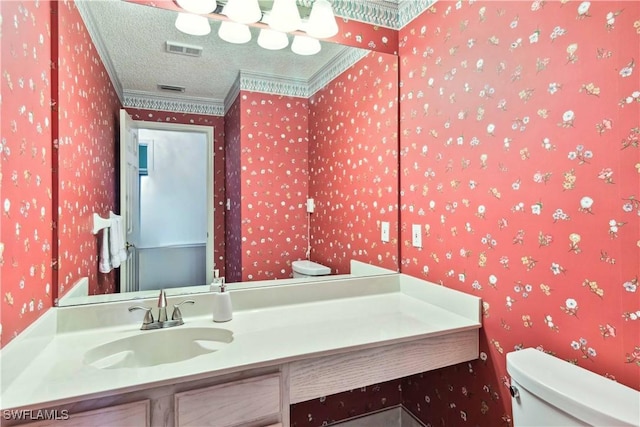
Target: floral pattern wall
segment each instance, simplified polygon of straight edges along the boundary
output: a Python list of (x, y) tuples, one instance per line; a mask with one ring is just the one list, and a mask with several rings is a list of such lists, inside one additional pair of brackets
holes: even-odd
[(112, 293), (116, 290), (116, 269), (105, 275), (98, 272), (98, 256), (102, 233), (95, 235), (91, 233), (93, 212), (107, 218), (110, 211), (117, 212), (116, 165), (115, 148), (121, 104), (107, 72), (73, 1), (58, 2), (58, 46), (53, 51), (57, 58), (58, 89), (53, 104), (57, 106), (57, 133), (57, 150), (52, 154), (57, 155), (58, 173), (57, 195), (52, 202), (57, 205), (58, 265), (58, 297), (63, 297), (81, 277), (89, 277), (89, 295)]
[(241, 193), (242, 189), (241, 144), (241, 97), (237, 96), (225, 116), (225, 166), (226, 170), (225, 177), (228, 205), (228, 209), (225, 219), (225, 230), (226, 258), (225, 277), (228, 282), (237, 282), (242, 281), (242, 242)]
[(207, 115), (127, 108), (125, 108), (134, 120), (156, 122), (195, 125), (213, 127), (214, 131), (214, 157), (213, 161), (214, 173), (214, 244), (214, 268), (218, 269), (221, 277), (225, 276), (225, 161), (225, 123), (223, 117)]
[(3, 346), (34, 321), (52, 305), (52, 243), (52, 181), (51, 166), (52, 136), (51, 87), (51, 46), (50, 5), (48, 1), (13, 1), (0, 3), (1, 23), (1, 108), (2, 122), (0, 146), (0, 198), (2, 202), (2, 216), (0, 220), (0, 276), (2, 299), (0, 303), (0, 344)]
[(398, 406), (402, 403), (402, 380), (398, 379), (379, 384), (359, 388), (291, 405), (290, 410), (290, 423), (291, 427), (327, 426), (333, 423)]
[(267, 280), (292, 277), (291, 262), (298, 259), (304, 259), (307, 248), (307, 216), (305, 207), (308, 191), (308, 103), (307, 99), (245, 91), (241, 91), (239, 97), (239, 116), (240, 138), (231, 136), (229, 140), (240, 144), (228, 152), (228, 165), (234, 164), (237, 169), (229, 169), (229, 173), (240, 173), (239, 179), (229, 178), (236, 184), (231, 186), (228, 196), (232, 201), (230, 215), (235, 224), (240, 223), (240, 234), (234, 233), (234, 240), (229, 242), (230, 252), (238, 253), (237, 246), (241, 244), (241, 275), (236, 271), (231, 273), (231, 278), (243, 281)]
[[(640, 373), (640, 305), (638, 301), (640, 188), (639, 184), (640, 88), (637, 65), (640, 48), (640, 2), (540, 1), (440, 1), (400, 31), (401, 89), (401, 208), (402, 272), (482, 297), (485, 311), (479, 361), (410, 378), (403, 385), (405, 405), (429, 425), (509, 425), (511, 421), (505, 353), (525, 347), (535, 347), (638, 390)], [(422, 228), (423, 248), (411, 246), (411, 228), (416, 223)]]
[[(309, 117), (309, 192), (317, 207), (311, 217), (311, 246), (310, 259), (330, 267), (333, 273), (344, 274), (350, 271), (350, 260), (357, 260), (393, 270), (398, 270), (398, 120), (397, 116), (398, 100), (397, 56), (371, 52), (310, 98)], [(381, 242), (381, 225), (383, 221), (390, 222), (390, 242)]]

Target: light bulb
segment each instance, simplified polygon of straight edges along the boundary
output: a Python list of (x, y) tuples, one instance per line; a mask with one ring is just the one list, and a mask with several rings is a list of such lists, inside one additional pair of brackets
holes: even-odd
[(317, 39), (305, 36), (295, 36), (291, 46), (293, 52), (299, 55), (313, 55), (321, 51), (321, 47), (320, 43)]
[(273, 50), (279, 50), (284, 48), (288, 46), (289, 41), (287, 35), (281, 32), (264, 28), (265, 29), (261, 29), (257, 42), (260, 46), (266, 49)]
[(338, 26), (330, 3), (326, 0), (315, 0), (310, 14), (306, 32), (310, 36), (317, 38), (327, 38), (335, 36), (338, 32)]
[(217, 4), (216, 0), (177, 0), (177, 4), (183, 9), (188, 12), (196, 14), (208, 14), (212, 12), (217, 8)]
[(206, 35), (210, 33), (211, 29), (208, 18), (203, 16), (186, 13), (179, 13), (175, 23), (176, 28), (182, 32), (188, 34), (198, 36), (202, 36)]
[(249, 42), (251, 39), (251, 33), (249, 28), (247, 25), (229, 21), (225, 21), (221, 23), (218, 33), (218, 36), (222, 39), (228, 42), (236, 44), (243, 44)]
[(222, 13), (226, 15), (230, 19), (238, 23), (247, 24), (258, 22), (262, 17), (262, 13), (259, 5), (258, 0), (229, 0), (224, 7)]
[(271, 11), (269, 15), (269, 25), (272, 29), (283, 32), (291, 32), (299, 29), (301, 25), (301, 20), (298, 9), (296, 4), (296, 0), (275, 0)]

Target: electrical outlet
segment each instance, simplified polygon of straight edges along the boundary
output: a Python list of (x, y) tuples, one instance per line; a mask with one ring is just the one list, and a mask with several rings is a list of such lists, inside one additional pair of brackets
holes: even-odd
[(412, 243), (413, 247), (420, 248), (422, 248), (422, 246), (421, 225), (417, 224), (413, 224), (412, 227)]
[(381, 222), (381, 241), (384, 242), (389, 242), (390, 240), (390, 223), (386, 221), (382, 221), (384, 222)]

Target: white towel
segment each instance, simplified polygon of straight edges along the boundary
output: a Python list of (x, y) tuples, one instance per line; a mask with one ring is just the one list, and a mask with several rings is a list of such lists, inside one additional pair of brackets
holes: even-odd
[(105, 227), (102, 233), (102, 237), (100, 253), (99, 258), (99, 271), (102, 273), (109, 273), (112, 269), (109, 251), (110, 238), (109, 237), (109, 227)]
[(127, 260), (127, 253), (125, 247), (125, 240), (123, 224), (120, 216), (110, 213), (110, 219), (111, 223), (110, 228), (110, 235), (109, 248), (111, 265), (115, 268), (120, 267), (121, 263)]

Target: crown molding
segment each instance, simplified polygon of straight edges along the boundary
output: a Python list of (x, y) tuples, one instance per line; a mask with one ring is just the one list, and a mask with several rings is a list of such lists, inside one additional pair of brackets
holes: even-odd
[(75, 0), (73, 3), (75, 4), (84, 22), (91, 39), (112, 83), (112, 84), (121, 103), (124, 103), (124, 93), (122, 83), (117, 77), (114, 65), (103, 40), (96, 28), (96, 21), (89, 9), (86, 7), (85, 2), (91, 0)]
[(369, 23), (380, 26), (394, 29), (398, 29), (398, 4), (384, 0), (334, 0), (332, 4), (336, 15), (341, 17)]
[(398, 6), (398, 10), (397, 25), (396, 29), (401, 29), (418, 16), (434, 4), (438, 0), (399, 0)]
[[(330, 0), (332, 4), (335, 15), (346, 19), (350, 19), (375, 25), (397, 30), (402, 28), (436, 2), (438, 0)], [(311, 8), (314, 0), (296, 0), (300, 6)]]
[(220, 116), (224, 116), (234, 102), (241, 90), (293, 97), (308, 98), (361, 59), (369, 52), (363, 49), (349, 49), (345, 48), (341, 53), (318, 72), (310, 80), (289, 79), (266, 74), (241, 70), (224, 100), (213, 100), (205, 98), (159, 96), (153, 93), (129, 90), (124, 91), (123, 107), (163, 111)]
[(141, 91), (125, 90), (124, 95), (123, 106), (125, 107), (152, 110), (204, 115), (223, 116), (225, 112), (224, 101), (201, 98), (180, 96), (179, 98), (159, 95)]
[(228, 112), (231, 107), (235, 101), (239, 94), (241, 89), (240, 80), (240, 72), (237, 77), (226, 96), (224, 102), (224, 113)]
[(314, 94), (328, 83), (359, 61), (369, 53), (368, 50), (356, 48), (344, 48), (341, 53), (334, 58), (315, 74), (308, 82), (308, 96), (312, 96)]
[(304, 98), (308, 98), (308, 81), (300, 79), (293, 79), (244, 70), (240, 70), (239, 75), (240, 85), (240, 89), (249, 91)]
[[(398, 6), (397, 1), (403, 1), (401, 0), (329, 0), (332, 4), (335, 16), (350, 19), (393, 29), (397, 29)], [(310, 8), (312, 7), (314, 0), (297, 0), (297, 4), (303, 7)]]

